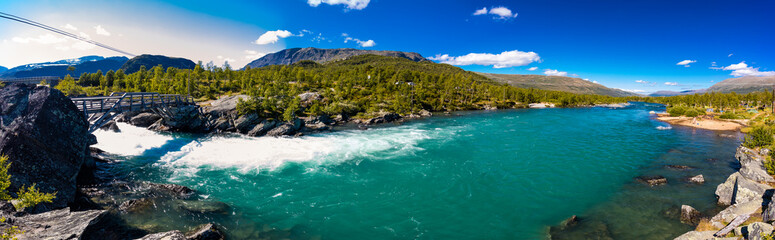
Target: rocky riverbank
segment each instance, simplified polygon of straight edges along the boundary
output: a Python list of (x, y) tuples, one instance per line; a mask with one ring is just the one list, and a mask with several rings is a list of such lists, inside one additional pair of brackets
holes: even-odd
[[(0, 200), (0, 216), (4, 221), (0, 222), (0, 229), (18, 228), (21, 232), (15, 236), (19, 239), (225, 239), (216, 225), (204, 224), (185, 234), (179, 231), (153, 234), (153, 228), (140, 228), (127, 225), (122, 218), (122, 214), (140, 211), (153, 211), (155, 204), (163, 203), (178, 206), (181, 210), (205, 214), (223, 214), (229, 207), (221, 202), (210, 202), (197, 198), (196, 191), (180, 185), (143, 182), (131, 182), (100, 174), (100, 168), (110, 167), (112, 163), (97, 149), (89, 148), (97, 139), (88, 132), (88, 123), (84, 116), (66, 96), (57, 90), (42, 86), (14, 84), (0, 89), (0, 153), (9, 157), (10, 166), (9, 171), (11, 183), (7, 190), (13, 198), (18, 189), (35, 184), (40, 191), (46, 193), (56, 193), (54, 201), (18, 210), (10, 202)], [(164, 238), (160, 235), (173, 237)]]
[(772, 239), (763, 237), (772, 235), (774, 230), (772, 224), (775, 219), (775, 202), (773, 198), (775, 179), (767, 173), (764, 163), (770, 150), (766, 149), (755, 150), (740, 146), (737, 150), (735, 156), (739, 164), (739, 170), (729, 176), (725, 182), (717, 186), (715, 194), (718, 198), (718, 205), (726, 208), (713, 216), (702, 216), (696, 209), (686, 205), (682, 206), (681, 217), (682, 221), (697, 225), (696, 230), (688, 232), (676, 238), (678, 240), (732, 239)]

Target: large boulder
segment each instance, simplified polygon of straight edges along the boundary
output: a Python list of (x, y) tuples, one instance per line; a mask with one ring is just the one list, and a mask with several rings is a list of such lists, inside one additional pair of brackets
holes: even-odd
[(695, 224), (699, 223), (700, 217), (700, 212), (688, 205), (682, 205), (681, 208), (681, 221), (685, 223)]
[(278, 126), (279, 122), (272, 120), (265, 120), (260, 123), (256, 125), (247, 134), (247, 135), (252, 136), (262, 136), (266, 134), (271, 130)]
[(246, 133), (253, 129), (257, 124), (261, 122), (261, 118), (256, 114), (247, 114), (241, 116), (235, 120), (234, 121), (234, 126), (238, 132), (242, 133)]
[(129, 122), (133, 125), (140, 127), (148, 127), (150, 126), (162, 118), (160, 115), (154, 113), (150, 113), (146, 112), (147, 113), (141, 113), (131, 118)]
[(192, 240), (221, 240), (225, 239), (225, 237), (214, 224), (207, 224), (201, 225), (191, 232), (187, 234), (187, 239)]
[(762, 235), (764, 234), (771, 235), (774, 229), (772, 225), (765, 223), (759, 222), (755, 222), (750, 224), (747, 227), (747, 236), (746, 240), (759, 240), (763, 239)]
[(9, 192), (15, 192), (21, 187), (36, 184), (40, 191), (50, 193), (56, 192), (56, 197), (51, 204), (42, 204), (37, 209), (44, 210), (66, 207), (68, 202), (73, 202), (76, 191), (76, 179), (79, 172), (89, 154), (89, 145), (96, 143), (96, 138), (88, 132), (88, 123), (83, 115), (76, 107), (69, 98), (60, 91), (42, 86), (19, 84), (14, 84), (0, 89), (0, 153), (7, 155), (12, 163), (8, 173), (12, 176)]
[(764, 166), (764, 162), (765, 158), (754, 151), (745, 147), (742, 146), (738, 147), (735, 155), (736, 159), (740, 162), (741, 167), (739, 171), (742, 176), (748, 179), (759, 182), (775, 182), (775, 178), (774, 178), (768, 174)]
[(306, 105), (316, 101), (324, 100), (323, 99), (322, 95), (316, 92), (306, 92), (301, 94), (300, 94), (296, 97), (299, 97), (302, 104)]
[(729, 205), (748, 202), (754, 200), (761, 200), (766, 190), (773, 189), (769, 185), (758, 183), (743, 177), (740, 172), (735, 172), (734, 174), (730, 175), (725, 182), (717, 186), (715, 193), (718, 198), (718, 203), (722, 205)]
[(284, 123), (271, 130), (266, 133), (267, 136), (286, 136), (293, 135), (299, 131), (300, 129), (304, 127), (304, 122), (299, 119), (294, 119), (293, 121)]
[(21, 217), (8, 217), (8, 222), (13, 222), (14, 226), (19, 226), (20, 230), (25, 231), (16, 237), (20, 240), (33, 239), (81, 239), (85, 232), (99, 223), (108, 212), (105, 210), (95, 210), (71, 212), (69, 208), (64, 208), (43, 213), (30, 215), (26, 215)]

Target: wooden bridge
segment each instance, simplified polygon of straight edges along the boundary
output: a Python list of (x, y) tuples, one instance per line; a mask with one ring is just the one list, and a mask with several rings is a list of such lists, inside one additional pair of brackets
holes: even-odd
[[(64, 77), (50, 76), (39, 76), (35, 77), (31, 77), (13, 78), (0, 78), (0, 82), (3, 82), (7, 84), (18, 83), (34, 84), (38, 84), (42, 82), (43, 81), (45, 81), (52, 87), (56, 86), (63, 78)], [(78, 78), (74, 78), (74, 80), (78, 81)]]
[(85, 115), (90, 124), (89, 129), (90, 133), (95, 131), (121, 113), (129, 111), (135, 111), (154, 110), (160, 108), (187, 106), (196, 104), (193, 98), (189, 96), (170, 94), (164, 94), (141, 92), (129, 92), (125, 93), (113, 93), (109, 96), (91, 97), (81, 97), (71, 98), (80, 111)]

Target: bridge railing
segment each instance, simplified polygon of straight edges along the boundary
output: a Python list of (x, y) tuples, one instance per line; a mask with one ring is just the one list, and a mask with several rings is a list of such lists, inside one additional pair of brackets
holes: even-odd
[(171, 94), (145, 93), (114, 93), (109, 96), (71, 98), (79, 110), (87, 114), (106, 112), (112, 108), (121, 112), (126, 111), (133, 111), (165, 106), (170, 106), (174, 107), (178, 106), (191, 105), (195, 104), (194, 97)]

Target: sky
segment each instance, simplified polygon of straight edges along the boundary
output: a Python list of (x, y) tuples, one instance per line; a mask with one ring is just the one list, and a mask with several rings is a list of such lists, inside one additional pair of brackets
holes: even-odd
[[(646, 1), (564, 0), (482, 1), (434, 0), (246, 0), (229, 1), (179, 0), (139, 0), (129, 1), (107, 0), (1, 0), (0, 12), (27, 18), (134, 54), (160, 54), (223, 65), (227, 61), (234, 68), (239, 68), (266, 54), (293, 47), (347, 48), (417, 52), (434, 61), (455, 65), (467, 70), (493, 73), (550, 75), (576, 77), (608, 86), (640, 93), (668, 90), (675, 91), (706, 88), (727, 78), (750, 76), (775, 76), (775, 1), (654, 0)], [(120, 54), (21, 23), (0, 19), (0, 66), (11, 67), (31, 63), (73, 58), (89, 55), (116, 56)]]

